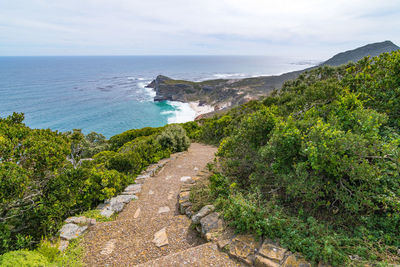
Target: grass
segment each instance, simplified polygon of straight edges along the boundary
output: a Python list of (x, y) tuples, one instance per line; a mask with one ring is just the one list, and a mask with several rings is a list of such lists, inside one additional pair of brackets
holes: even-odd
[(100, 210), (96, 209), (93, 210), (89, 210), (84, 212), (77, 216), (84, 216), (88, 218), (96, 219), (96, 222), (104, 222), (113, 221), (117, 215), (117, 214), (112, 215), (114, 216), (108, 217), (103, 216), (100, 214)]

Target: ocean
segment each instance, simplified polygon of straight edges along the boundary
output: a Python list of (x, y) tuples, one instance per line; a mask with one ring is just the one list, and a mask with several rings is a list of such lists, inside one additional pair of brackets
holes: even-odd
[(265, 75), (279, 74), (290, 71), (303, 69), (312, 66), (315, 62), (297, 59), (257, 56), (76, 56), (72, 57), (0, 57), (0, 117), (5, 117), (15, 112), (23, 112), (25, 116), (25, 123), (31, 128), (49, 128), (53, 130), (66, 131), (79, 128), (85, 133), (95, 131), (109, 137), (130, 129), (150, 126), (155, 127), (169, 123), (190, 121), (194, 119), (195, 113), (188, 104), (176, 102), (154, 102), (155, 91), (144, 87), (160, 74), (176, 79), (182, 79), (196, 81), (221, 78), (240, 78)]

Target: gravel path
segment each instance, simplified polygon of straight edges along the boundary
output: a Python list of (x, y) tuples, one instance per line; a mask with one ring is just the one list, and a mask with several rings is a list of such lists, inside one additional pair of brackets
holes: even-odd
[[(182, 184), (181, 177), (188, 176), (194, 176), (209, 162), (213, 160), (216, 148), (200, 144), (193, 143), (188, 151), (169, 161), (166, 165), (156, 176), (146, 179), (139, 195), (139, 200), (131, 201), (119, 215), (115, 221), (96, 224), (85, 236), (84, 245), (86, 249), (85, 262), (88, 266), (132, 266), (158, 259), (170, 254), (176, 254), (190, 248), (198, 246), (204, 243), (194, 230), (190, 229), (190, 221), (185, 215), (179, 215), (177, 208), (177, 195)], [(152, 242), (155, 233), (163, 229), (165, 227), (169, 244), (159, 248)], [(221, 257), (221, 265), (209, 265), (212, 266), (225, 266), (230, 260), (226, 259), (226, 255), (215, 250), (213, 259), (218, 263), (218, 257)], [(199, 252), (199, 255), (207, 255), (206, 251), (210, 251), (210, 246), (201, 246), (205, 248), (203, 254)], [(232, 266), (237, 265), (232, 260)]]

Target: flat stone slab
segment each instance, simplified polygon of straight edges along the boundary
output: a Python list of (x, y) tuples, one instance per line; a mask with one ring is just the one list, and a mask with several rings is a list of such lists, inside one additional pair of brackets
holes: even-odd
[(88, 227), (86, 226), (79, 226), (75, 224), (71, 223), (70, 223), (63, 225), (63, 226), (60, 230), (60, 237), (66, 240), (70, 240), (78, 237), (84, 232), (86, 231)]
[(138, 199), (138, 197), (133, 195), (118, 195), (118, 196), (111, 198), (111, 199), (109, 203), (111, 205), (113, 205), (115, 203), (123, 203), (127, 204), (128, 203), (132, 200), (134, 199)]
[(65, 220), (65, 223), (72, 223), (80, 225), (94, 225), (96, 224), (96, 220), (91, 218), (88, 218), (84, 216), (79, 216), (81, 217), (70, 217)]
[(163, 207), (160, 207), (158, 211), (159, 214), (164, 213), (166, 213), (170, 211), (170, 208), (167, 206)]
[(261, 245), (261, 242), (256, 240), (253, 235), (239, 235), (234, 238), (229, 246), (229, 255), (247, 264), (251, 265), (255, 257), (254, 254), (255, 250)]
[(254, 266), (259, 267), (278, 267), (282, 266), (281, 264), (274, 261), (270, 259), (262, 257), (263, 256), (257, 255), (255, 257), (255, 261)]
[(287, 251), (288, 250), (270, 243), (267, 241), (265, 241), (259, 250), (258, 254), (262, 255), (262, 256), (273, 260), (279, 262), (283, 260)]
[(124, 191), (127, 192), (133, 193), (135, 194), (141, 192), (142, 185), (140, 184), (133, 184), (128, 186), (127, 186)]
[(154, 239), (152, 241), (157, 247), (161, 247), (169, 244), (168, 237), (166, 232), (166, 228), (165, 227), (163, 228), (154, 234)]

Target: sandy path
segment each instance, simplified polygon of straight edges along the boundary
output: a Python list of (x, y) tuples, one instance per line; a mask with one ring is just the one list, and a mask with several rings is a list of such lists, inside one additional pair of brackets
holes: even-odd
[[(138, 200), (130, 202), (114, 221), (96, 224), (85, 236), (84, 244), (86, 248), (85, 263), (89, 266), (131, 266), (143, 263), (201, 245), (204, 241), (200, 238), (194, 230), (190, 229), (190, 220), (184, 215), (179, 215), (176, 207), (179, 190), (182, 184), (181, 177), (186, 176), (195, 176), (198, 171), (205, 167), (207, 163), (213, 160), (216, 148), (200, 144), (193, 143), (188, 151), (167, 163), (165, 167), (155, 176), (145, 180)], [(159, 248), (152, 242), (155, 233), (165, 227), (170, 244)], [(226, 254), (221, 254), (221, 259), (226, 258)], [(224, 262), (222, 266), (228, 266)]]

